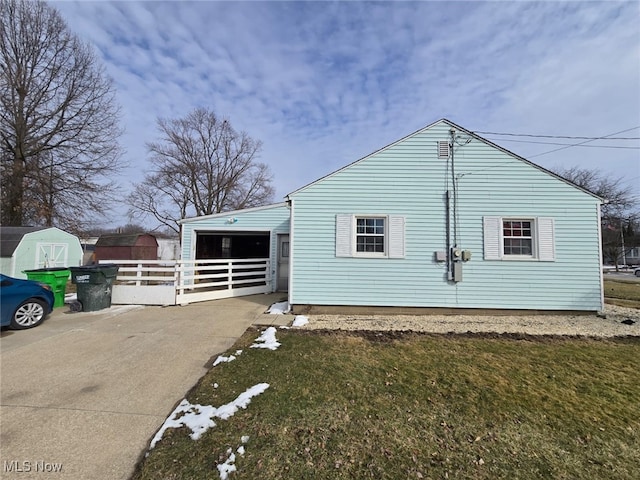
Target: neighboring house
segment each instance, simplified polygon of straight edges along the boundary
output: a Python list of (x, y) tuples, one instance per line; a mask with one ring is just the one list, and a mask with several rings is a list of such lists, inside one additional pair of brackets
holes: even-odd
[[(459, 126), (443, 119), (287, 195), (287, 203), (183, 221), (183, 259), (216, 258), (230, 253), (225, 250), (240, 232), (260, 238), (260, 255), (269, 253), (273, 267), (272, 291), (288, 286), (289, 301), (295, 312), (321, 311), (336, 307), (411, 307), (445, 309), (498, 309), (599, 311), (603, 306), (599, 226), (601, 198)], [(288, 285), (279, 282), (282, 252), (287, 253)], [(242, 256), (253, 252), (249, 241), (237, 253)]]
[(626, 249), (624, 261), (625, 260), (627, 265), (640, 265), (640, 247), (635, 247), (627, 250)]
[(155, 237), (150, 234), (142, 233), (140, 234), (107, 234), (101, 235), (95, 244), (95, 261), (106, 260), (158, 260), (158, 243)]
[(17, 278), (28, 278), (22, 271), (43, 268), (66, 267), (82, 265), (83, 252), (78, 237), (54, 227), (0, 227), (0, 273)]

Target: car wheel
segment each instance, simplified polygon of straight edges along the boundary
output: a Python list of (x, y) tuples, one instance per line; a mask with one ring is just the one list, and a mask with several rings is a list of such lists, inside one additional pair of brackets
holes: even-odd
[(10, 326), (14, 329), (25, 329), (34, 327), (40, 324), (45, 318), (48, 312), (48, 305), (41, 300), (33, 298), (25, 301), (17, 308), (12, 317)]
[(640, 270), (636, 270), (635, 272), (635, 276), (640, 277)]

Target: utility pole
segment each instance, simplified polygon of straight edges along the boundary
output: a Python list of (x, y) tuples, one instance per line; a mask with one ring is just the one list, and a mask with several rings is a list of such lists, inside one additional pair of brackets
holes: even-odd
[(626, 256), (624, 238), (624, 231), (623, 220), (621, 216), (620, 223), (621, 240), (622, 254), (622, 263), (625, 268), (626, 268)]

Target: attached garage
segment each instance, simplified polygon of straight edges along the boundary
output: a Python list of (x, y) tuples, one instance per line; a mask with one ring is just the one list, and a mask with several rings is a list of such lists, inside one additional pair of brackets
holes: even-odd
[(269, 258), (270, 236), (270, 231), (256, 232), (250, 231), (246, 232), (238, 231), (202, 231), (196, 232), (197, 236), (196, 241), (196, 259), (218, 259), (249, 258)]
[[(281, 245), (286, 242), (288, 247), (289, 224), (289, 208), (285, 202), (266, 206), (182, 220), (182, 261), (185, 265), (186, 277), (192, 277), (194, 288), (206, 286), (209, 291), (218, 291), (218, 297), (243, 295), (260, 292), (287, 291), (288, 283), (288, 248), (284, 252), (287, 256), (286, 261), (283, 261)], [(209, 295), (202, 298), (214, 298)]]

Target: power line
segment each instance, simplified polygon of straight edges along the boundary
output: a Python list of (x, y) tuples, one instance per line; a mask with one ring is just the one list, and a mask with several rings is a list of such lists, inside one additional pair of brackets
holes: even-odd
[[(553, 142), (545, 142), (529, 140), (500, 139), (491, 139), (495, 141), (506, 142), (528, 143), (535, 144), (557, 145), (566, 146), (579, 146), (589, 148), (601, 148), (624, 149), (632, 149), (636, 150), (640, 149), (640, 147), (632, 146), (603, 145), (590, 145), (572, 144)], [(596, 138), (591, 140), (592, 141), (598, 140), (600, 138)], [(640, 140), (640, 136), (638, 139)]]
[(567, 145), (565, 146), (535, 155), (529, 156), (529, 158), (533, 158), (555, 152), (569, 148), (582, 145), (596, 140), (605, 139), (623, 133), (640, 128), (640, 126), (638, 126), (627, 129), (600, 137), (595, 138), (583, 141), (576, 144)]
[[(475, 131), (472, 133), (488, 135), (511, 136), (526, 137), (541, 138), (564, 139), (591, 140), (596, 140), (600, 139), (605, 137), (602, 137), (570, 136), (552, 135), (524, 134), (512, 133), (506, 133), (478, 131)], [(615, 138), (610, 138), (613, 140), (640, 140), (640, 137), (617, 137)], [(627, 130), (624, 132), (639, 128), (640, 128), (640, 126)]]

